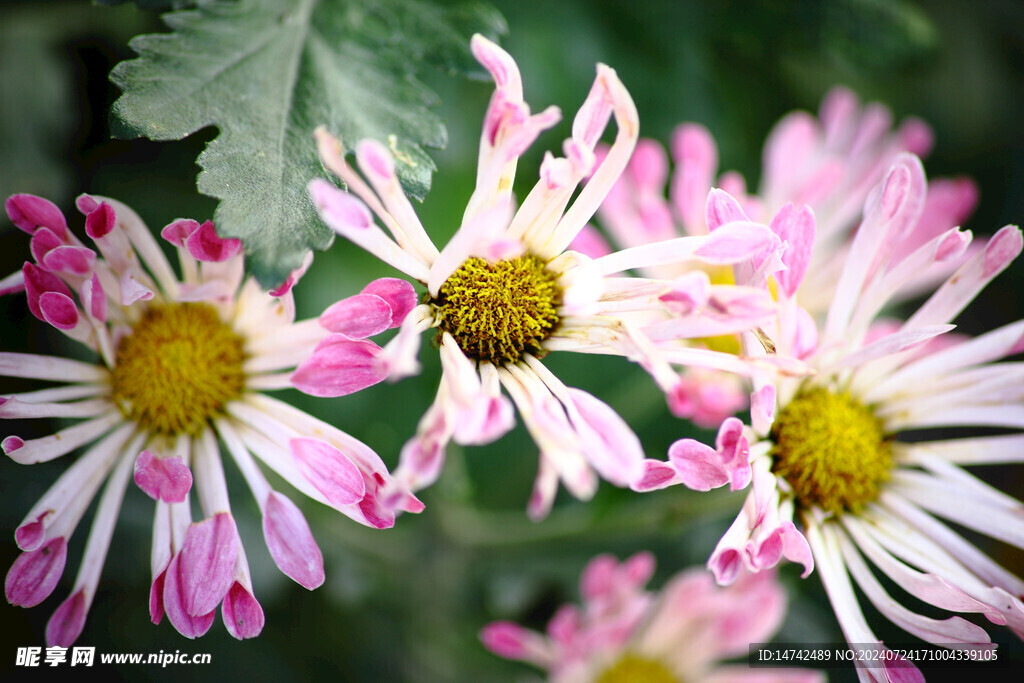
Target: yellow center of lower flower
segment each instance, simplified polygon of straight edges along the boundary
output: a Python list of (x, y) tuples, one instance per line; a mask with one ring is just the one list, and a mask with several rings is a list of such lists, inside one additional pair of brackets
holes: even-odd
[(440, 288), (437, 298), (432, 301), (440, 331), (449, 333), (468, 357), (497, 364), (517, 362), (525, 353), (540, 353), (542, 342), (549, 337), (559, 323), (557, 311), (562, 295), (556, 276), (545, 269), (542, 261), (531, 253), (493, 263), (478, 257), (468, 258)]
[(866, 504), (877, 498), (881, 484), (888, 480), (892, 466), (892, 447), (881, 422), (870, 409), (847, 393), (835, 393), (821, 386), (800, 392), (779, 414), (771, 430), (774, 462), (772, 472), (784, 478), (792, 488), (800, 506), (807, 508), (814, 506), (836, 514), (846, 511), (857, 512)]
[(242, 366), (245, 358), (242, 338), (223, 322), (215, 309), (206, 303), (179, 303), (149, 308), (119, 344), (112, 374), (112, 397), (127, 417), (149, 432), (171, 435), (199, 433), (212, 417), (222, 412), (228, 402), (241, 396), (245, 377)]
[(606, 670), (596, 679), (595, 683), (680, 683), (679, 679), (675, 676), (667, 666), (659, 661), (627, 653)]

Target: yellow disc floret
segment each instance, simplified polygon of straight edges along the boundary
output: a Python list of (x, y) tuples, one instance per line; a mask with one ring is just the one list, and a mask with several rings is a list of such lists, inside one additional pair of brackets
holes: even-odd
[(793, 490), (799, 505), (805, 508), (816, 506), (826, 511), (838, 514), (844, 511), (858, 512), (863, 506), (877, 498), (881, 484), (888, 480), (892, 466), (892, 448), (882, 423), (869, 408), (847, 393), (835, 392), (823, 387), (816, 387), (800, 392), (779, 414), (772, 428), (771, 437), (775, 445), (772, 452), (774, 458), (773, 473), (784, 478)]
[(658, 661), (627, 653), (606, 670), (596, 679), (596, 683), (680, 683), (678, 679), (665, 664)]
[(542, 342), (550, 336), (560, 322), (557, 312), (562, 292), (555, 275), (546, 270), (542, 261), (534, 255), (526, 254), (519, 257), (492, 262), (476, 257), (469, 258), (445, 282), (432, 302), (440, 331), (450, 333), (464, 353), (471, 358), (496, 363), (516, 363), (525, 353), (540, 353)]
[(112, 397), (127, 417), (149, 432), (169, 435), (196, 434), (215, 416), (221, 413), (228, 402), (241, 396), (244, 385), (243, 363), (245, 356), (242, 339), (220, 317), (211, 305), (203, 303), (179, 303), (149, 308), (119, 344), (112, 374)]

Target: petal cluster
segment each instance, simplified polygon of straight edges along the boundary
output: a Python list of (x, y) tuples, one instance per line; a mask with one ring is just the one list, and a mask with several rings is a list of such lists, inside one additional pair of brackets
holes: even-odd
[[(770, 319), (776, 307), (769, 294), (753, 287), (716, 286), (705, 280), (632, 277), (626, 271), (679, 264), (725, 267), (755, 259), (766, 274), (781, 267), (782, 240), (769, 227), (739, 216), (724, 220), (714, 233), (676, 238), (591, 258), (568, 248), (626, 168), (638, 137), (638, 118), (632, 99), (612, 68), (600, 64), (591, 90), (575, 117), (561, 157), (546, 153), (537, 183), (518, 206), (511, 195), (517, 159), (541, 133), (562, 117), (555, 107), (533, 114), (523, 98), (521, 77), (513, 58), (487, 39), (475, 35), (471, 45), (474, 56), (490, 73), (496, 85), (482, 127), (476, 185), (456, 235), (440, 250), (434, 245), (402, 192), (391, 153), (379, 143), (364, 140), (354, 146), (358, 172), (347, 164), (342, 143), (322, 128), (316, 133), (322, 162), (348, 187), (345, 192), (324, 179), (312, 181), (309, 192), (322, 220), (336, 232), (421, 284), (425, 291), (417, 306), (411, 285), (401, 292), (401, 304), (367, 289), (328, 308), (320, 322), (333, 332), (295, 373), (295, 386), (310, 394), (340, 396), (384, 379), (395, 380), (418, 371), (416, 356), (422, 334), (434, 329), (443, 371), (436, 399), (420, 420), (416, 435), (404, 446), (394, 480), (413, 492), (429, 485), (439, 476), (448, 443), (486, 444), (500, 437), (513, 426), (513, 403), (540, 451), (538, 473), (527, 511), (536, 519), (548, 514), (560, 481), (575, 496), (585, 500), (595, 493), (598, 477), (624, 487), (643, 477), (643, 452), (636, 436), (614, 410), (586, 391), (565, 386), (540, 360), (549, 350), (624, 356), (648, 371), (671, 405), (692, 397), (677, 364), (750, 374), (750, 366), (734, 354), (701, 349), (692, 354), (681, 340), (713, 334), (735, 334)], [(464, 331), (442, 312), (444, 286), (455, 278), (464, 283), (467, 263), (499, 263), (525, 256), (540, 266), (557, 297), (546, 301), (556, 310), (537, 327), (538, 348), (520, 349), (504, 358), (470, 356), (457, 338)], [(364, 338), (398, 324), (398, 333), (382, 348)], [(598, 141), (613, 119), (617, 128), (613, 143), (599, 154)], [(399, 285), (391, 283), (387, 294), (397, 298)], [(496, 311), (496, 318), (520, 314), (516, 311)]]
[[(330, 343), (331, 335), (315, 320), (295, 322), (290, 288), (301, 273), (296, 273), (272, 295), (262, 292), (253, 279), (244, 279), (240, 241), (218, 237), (213, 223), (181, 219), (166, 226), (160, 234), (179, 251), (180, 277), (135, 211), (115, 200), (82, 194), (77, 201), (91, 247), (76, 238), (61, 211), (47, 199), (17, 194), (5, 203), (10, 221), (30, 235), (31, 262), (4, 281), (6, 292), (24, 291), (31, 314), (89, 348), (97, 363), (34, 354), (0, 353), (0, 375), (50, 382), (47, 388), (0, 396), (0, 419), (67, 418), (74, 422), (52, 435), (28, 440), (11, 434), (2, 440), (3, 451), (18, 464), (35, 464), (84, 450), (28, 513), (14, 535), (22, 553), (6, 575), (5, 590), (9, 602), (28, 607), (41, 603), (55, 588), (64, 570), (68, 542), (93, 499), (104, 486), (71, 594), (56, 610), (46, 630), (48, 644), (66, 646), (78, 639), (96, 591), (125, 491), (131, 480), (155, 502), (150, 613), (155, 624), (165, 616), (185, 637), (200, 637), (210, 628), (219, 605), (226, 628), (236, 639), (257, 636), (265, 624), (229, 500), (219, 440), (244, 477), (260, 509), (267, 546), (280, 570), (309, 590), (324, 583), (323, 558), (301, 511), (288, 497), (272, 488), (257, 459), (306, 495), (366, 525), (381, 529), (394, 524), (394, 507), (381, 504), (379, 491), (397, 489), (379, 456), (357, 440), (262, 392), (290, 386), (294, 367), (318, 345)], [(213, 312), (210, 319), (243, 345), (241, 389), (221, 406), (177, 405), (175, 410), (200, 413), (200, 429), (170, 433), (130, 409), (115, 380), (126, 341), (154, 312), (199, 305)], [(138, 398), (166, 408), (189, 392), (164, 397), (154, 377), (131, 377)], [(404, 283), (396, 289), (385, 281), (363, 296), (399, 306)], [(197, 366), (180, 369), (186, 383), (190, 376), (218, 377)], [(340, 313), (329, 321), (351, 332), (351, 320)], [(196, 497), (203, 518), (193, 521), (191, 498)], [(134, 345), (131, 354), (160, 354), (160, 348), (141, 349)], [(409, 494), (402, 509), (416, 511), (418, 502)]]
[[(985, 630), (959, 616), (937, 619), (918, 614), (894, 600), (875, 576), (879, 571), (922, 602), (956, 613), (979, 613), (1021, 636), (1024, 584), (946, 523), (952, 523), (1024, 549), (1020, 520), (1024, 504), (985, 483), (963, 467), (1021, 461), (1021, 391), (1023, 376), (1018, 363), (997, 362), (1024, 350), (1024, 322), (1018, 321), (973, 338), (951, 334), (952, 323), (977, 294), (1020, 254), (1024, 241), (1018, 227), (1006, 225), (979, 247), (971, 248), (971, 232), (951, 227), (921, 242), (922, 221), (930, 220), (928, 185), (919, 158), (902, 152), (866, 196), (861, 223), (847, 248), (829, 307), (818, 323), (802, 308), (800, 268), (790, 264), (791, 281), (778, 280), (779, 315), (764, 331), (774, 341), (775, 353), (800, 356), (815, 372), (805, 380), (755, 374), (750, 428), (730, 420), (722, 425), (716, 450), (687, 440), (672, 445), (667, 462), (648, 461), (646, 478), (636, 488), (657, 488), (679, 482), (700, 491), (729, 483), (733, 489), (751, 486), (742, 511), (712, 553), (708, 566), (722, 585), (773, 566), (783, 558), (802, 563), (805, 576), (817, 568), (848, 641), (881, 645), (866, 622), (851, 585), (856, 584), (876, 609), (903, 629), (928, 642), (947, 647), (993, 647)], [(833, 512), (799, 498), (800, 483), (775, 473), (779, 437), (773, 426), (784, 410), (812, 390), (840, 393), (872, 411), (892, 451), (892, 465), (877, 494), (858, 508)], [(916, 291), (950, 263), (957, 267), (903, 323), (879, 317), (885, 306), (907, 289)], [(862, 680), (886, 680), (884, 669), (859, 669)], [(964, 431), (962, 438), (937, 437), (934, 428)], [(747, 351), (755, 354), (762, 345), (748, 334)], [(1001, 434), (978, 436), (977, 428), (996, 428)], [(805, 273), (814, 271), (814, 251)]]
[[(853, 233), (863, 218), (864, 202), (900, 152), (925, 155), (932, 146), (932, 134), (926, 123), (910, 117), (893, 130), (891, 111), (876, 102), (861, 106), (853, 92), (839, 86), (827, 93), (817, 117), (798, 111), (785, 116), (771, 131), (764, 146), (760, 187), (749, 191), (743, 177), (732, 171), (718, 175), (718, 151), (712, 135), (700, 124), (683, 123), (674, 131), (669, 148), (674, 168), (669, 175), (669, 156), (657, 141), (641, 138), (625, 172), (611, 189), (596, 215), (603, 230), (619, 247), (634, 247), (683, 235), (705, 235), (727, 221), (742, 214), (757, 221), (774, 222), (792, 210), (801, 214), (789, 230), (776, 233), (787, 245), (786, 269), (776, 272), (772, 281), (792, 298), (796, 284), (801, 283), (800, 306), (812, 319), (823, 318), (836, 291), (838, 275), (848, 255)], [(710, 429), (747, 406), (746, 391), (740, 378), (690, 369), (672, 412)], [(973, 211), (978, 195), (972, 180), (962, 178), (933, 180), (924, 196), (921, 218), (902, 242), (897, 260), (960, 223)], [(893, 293), (892, 300), (905, 300), (928, 292), (948, 277), (961, 261), (946, 258)], [(613, 249), (598, 230), (588, 224), (576, 238), (571, 247), (593, 257), (603, 256)], [(694, 278), (693, 264), (669, 264), (643, 270), (648, 276)], [(710, 336), (695, 343), (710, 347), (738, 347), (737, 341)], [(706, 273), (716, 281), (733, 281), (732, 269), (711, 269)], [(708, 200), (709, 195), (728, 193), (729, 202)], [(813, 215), (814, 233), (807, 234), (806, 227)]]
[[(678, 681), (730, 680), (733, 675), (750, 675), (746, 667), (725, 665), (720, 662), (747, 654), (750, 643), (769, 641), (780, 625), (786, 610), (786, 595), (771, 572), (747, 576), (727, 588), (717, 587), (709, 574), (699, 570), (686, 570), (672, 577), (658, 594), (644, 590), (654, 571), (654, 558), (648, 553), (639, 553), (620, 563), (611, 555), (596, 556), (585, 568), (580, 580), (581, 605), (569, 604), (559, 607), (543, 634), (504, 620), (486, 625), (479, 634), (485, 647), (501, 657), (525, 661), (546, 671), (551, 682), (587, 683), (600, 680), (630, 680), (628, 667), (633, 663), (655, 668)], [(772, 680), (809, 682), (824, 680), (818, 671), (775, 669)]]

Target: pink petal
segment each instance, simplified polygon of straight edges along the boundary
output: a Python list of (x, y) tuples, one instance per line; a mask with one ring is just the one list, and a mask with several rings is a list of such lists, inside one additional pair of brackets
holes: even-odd
[(159, 457), (147, 450), (143, 450), (136, 460), (134, 472), (134, 481), (145, 493), (155, 500), (162, 500), (168, 503), (178, 503), (184, 501), (193, 483), (191, 471), (179, 456)]
[(610, 254), (613, 250), (608, 243), (598, 230), (589, 224), (584, 226), (571, 243), (569, 248), (593, 259)]
[(671, 185), (671, 194), (672, 200), (684, 224), (688, 231), (699, 230), (706, 218), (702, 215), (718, 164), (717, 149), (713, 138), (707, 129), (697, 124), (683, 124), (673, 131), (671, 143), (672, 153), (676, 166)]
[(319, 319), (321, 325), (332, 332), (344, 334), (349, 337), (358, 339), (372, 336), (392, 327), (392, 309), (384, 299), (373, 294), (363, 293), (339, 301), (327, 308)]
[(59, 606), (48, 622), (46, 628), (46, 639), (47, 645), (68, 648), (75, 642), (81, 633), (87, 614), (87, 607), (83, 589), (79, 589)]
[(23, 553), (16, 559), (8, 573), (5, 582), (5, 592), (9, 603), (24, 607), (31, 607), (40, 603), (52, 593), (64, 570), (67, 553), (67, 540), (63, 537), (57, 537), (35, 550)]
[[(571, 141), (579, 143), (577, 147), (581, 146), (590, 151), (594, 148), (608, 124), (613, 112), (613, 103), (608, 90), (608, 85), (600, 76), (600, 65), (599, 76), (595, 81), (587, 97), (575, 116), (573, 120)], [(590, 165), (594, 161), (591, 154)], [(589, 175), (588, 169), (583, 175)]]
[(81, 297), (85, 307), (93, 318), (101, 322), (106, 322), (107, 308), (107, 299), (104, 291), (96, 273), (93, 273), (91, 279), (85, 282), (82, 287)]
[(558, 608), (546, 627), (546, 632), (551, 639), (557, 643), (567, 646), (577, 639), (586, 626), (581, 610), (574, 604), (565, 604)]
[(568, 413), (580, 439), (580, 446), (584, 455), (604, 479), (620, 486), (627, 486), (641, 478), (644, 473), (644, 452), (638, 438), (621, 417), (608, 405), (585, 391), (569, 387), (568, 393), (576, 410)]
[[(189, 614), (185, 606), (185, 591), (181, 575), (181, 552), (174, 555), (164, 575), (162, 605), (172, 625), (184, 636), (191, 639), (204, 635), (212, 625), (215, 615), (214, 609), (206, 614), (195, 617)], [(152, 614), (152, 599), (151, 601), (151, 616)]]
[(718, 189), (711, 189), (707, 197), (705, 211), (705, 219), (709, 232), (712, 232), (722, 225), (732, 222), (750, 221), (736, 199), (722, 190)]
[(387, 373), (374, 362), (381, 351), (379, 346), (370, 341), (351, 339), (341, 334), (333, 334), (319, 344), (311, 357), (298, 366), (291, 379), (293, 386), (310, 395), (322, 397), (334, 397), (348, 395), (373, 385), (385, 379)]
[(180, 587), (182, 595), (182, 604), (187, 614), (193, 617), (203, 617), (213, 612), (224, 597), (233, 580), (233, 570), (240, 542), (235, 523), (230, 513), (222, 512), (189, 526), (179, 557)]
[(681, 482), (675, 469), (670, 463), (646, 458), (643, 463), (644, 471), (640, 479), (632, 484), (630, 488), (635, 491), (642, 492), (660, 489)]
[(885, 179), (882, 191), (881, 204), (881, 213), (883, 220), (889, 220), (893, 218), (903, 205), (910, 190), (911, 178), (911, 173), (906, 165), (896, 164), (889, 172)]
[(229, 590), (223, 601), (222, 608), (222, 614), (225, 626), (230, 634), (237, 639), (241, 640), (258, 636), (262, 630), (265, 620), (263, 611), (259, 603), (252, 594), (236, 581)]
[(658, 297), (668, 310), (678, 315), (686, 315), (703, 308), (707, 305), (711, 295), (711, 283), (708, 274), (703, 271), (693, 271), (680, 276), (673, 281), (670, 289)]
[(622, 572), (627, 580), (638, 588), (643, 587), (652, 577), (654, 573), (656, 565), (656, 561), (654, 555), (649, 552), (644, 551), (634, 554), (621, 564)]
[(526, 629), (512, 622), (504, 621), (498, 621), (486, 625), (480, 632), (480, 638), (485, 648), (500, 656), (511, 659), (519, 659), (527, 655), (528, 649), (527, 644), (533, 634)]
[(408, 314), (417, 304), (417, 297), (413, 286), (407, 281), (396, 278), (380, 278), (370, 282), (360, 293), (376, 295), (387, 302), (391, 309), (391, 328), (400, 326)]
[(820, 153), (822, 141), (817, 122), (812, 116), (805, 112), (795, 112), (786, 116), (777, 123), (770, 132), (765, 143), (763, 155), (763, 172), (762, 185), (772, 191), (795, 192), (801, 175), (807, 167), (815, 163), (812, 158)]
[(781, 242), (767, 227), (752, 223), (734, 222), (720, 226), (708, 236), (707, 241), (693, 252), (696, 257), (714, 264), (729, 264), (759, 257), (779, 247)]
[(48, 251), (41, 264), (51, 271), (65, 273), (76, 276), (85, 276), (91, 273), (96, 259), (96, 253), (90, 248), (79, 246), (60, 246)]
[(395, 522), (395, 510), (402, 510), (413, 513), (421, 512), (424, 508), (423, 503), (408, 491), (390, 494), (385, 502), (378, 493), (385, 482), (382, 475), (375, 472), (372, 477), (364, 473), (363, 479), (366, 492), (358, 505), (359, 511), (363, 518), (362, 522), (375, 529), (384, 529), (393, 527)]
[(985, 246), (983, 266), (983, 277), (987, 278), (1000, 271), (1020, 254), (1024, 243), (1020, 229), (1015, 226), (1005, 226), (995, 233)]
[(515, 426), (515, 412), (509, 400), (501, 395), (489, 396), (482, 392), (468, 409), (460, 410), (453, 420), (453, 439), (463, 445), (482, 445), (491, 443), (510, 431)]
[(788, 203), (773, 217), (770, 227), (787, 245), (781, 259), (787, 270), (775, 273), (775, 279), (786, 295), (792, 297), (802, 281), (808, 267), (815, 236), (815, 219), (809, 207), (803, 206), (797, 209)]
[(275, 491), (270, 491), (264, 507), (263, 530), (267, 545), (274, 562), (283, 573), (307, 589), (313, 590), (321, 585), (325, 579), (322, 554), (313, 537), (307, 522), (302, 513), (289, 498)]
[(25, 290), (24, 275), (21, 271), (17, 271), (4, 278), (0, 279), (0, 296), (19, 293)]
[(749, 444), (743, 433), (743, 424), (739, 419), (732, 417), (724, 420), (716, 437), (716, 448), (722, 464), (728, 473), (730, 484), (730, 490), (734, 491), (742, 489), (749, 483), (751, 476), (751, 469), (749, 463)]
[(43, 320), (61, 330), (71, 330), (77, 325), (79, 318), (77, 307), (72, 299), (65, 294), (54, 292), (45, 292), (40, 296), (38, 304)]
[(708, 562), (708, 567), (714, 575), (717, 583), (720, 585), (729, 585), (735, 582), (743, 568), (742, 558), (739, 551), (734, 548), (725, 548), (720, 551), (714, 553)]
[(0, 444), (0, 448), (2, 448), (5, 454), (9, 455), (13, 452), (23, 447), (25, 443), (21, 437), (15, 436), (8, 436)]
[(610, 554), (601, 554), (590, 560), (582, 572), (580, 580), (580, 594), (586, 600), (592, 600), (610, 592), (614, 589), (617, 577), (617, 571), (619, 564), (616, 558)]
[(24, 277), (25, 287), (28, 307), (34, 316), (41, 320), (46, 321), (40, 309), (39, 299), (44, 293), (54, 292), (70, 296), (70, 290), (64, 282), (58, 277), (33, 264), (25, 262), (22, 270)]
[(67, 224), (64, 215), (54, 203), (40, 197), (28, 194), (14, 194), (6, 200), (5, 207), (10, 220), (19, 228), (31, 235), (39, 227), (47, 227), (63, 240), (67, 235)]
[[(913, 662), (901, 656), (896, 655), (896, 661), (885, 660), (883, 664), (885, 679), (890, 683), (925, 683), (925, 679), (922, 673)], [(891, 652), (887, 648), (886, 652)]]
[(776, 387), (772, 384), (767, 384), (751, 394), (750, 404), (751, 420), (753, 429), (759, 434), (766, 434), (774, 420), (774, 411), (776, 403)]
[(161, 236), (166, 240), (172, 244), (179, 247), (184, 247), (187, 239), (199, 229), (199, 223), (192, 219), (179, 219), (169, 224), (161, 230)]
[(740, 576), (726, 594), (720, 594), (723, 601), (711, 608), (718, 613), (710, 617), (710, 627), (714, 632), (714, 659), (726, 659), (747, 653), (750, 642), (768, 642), (778, 629), (786, 614), (786, 594), (775, 573), (770, 571), (748, 574)]
[(128, 306), (140, 300), (146, 301), (151, 300), (154, 296), (154, 292), (144, 285), (139, 282), (131, 271), (125, 271), (121, 276), (119, 282), (120, 288), (121, 302), (123, 306)]
[(359, 231), (368, 229), (374, 225), (373, 217), (366, 205), (356, 197), (346, 192), (340, 190), (330, 183), (321, 179), (314, 179), (310, 184), (309, 190), (314, 202), (321, 214), (331, 227), (345, 236), (350, 231)]
[(26, 551), (36, 550), (42, 543), (45, 538), (45, 527), (44, 520), (55, 513), (54, 509), (49, 509), (42, 512), (33, 520), (24, 523), (17, 528), (15, 534), (16, 543), (21, 550)]
[(203, 223), (185, 239), (185, 247), (193, 257), (200, 261), (207, 262), (223, 262), (240, 253), (242, 249), (242, 244), (240, 240), (235, 238), (222, 238), (217, 235), (213, 222), (208, 220)]
[(943, 238), (935, 252), (934, 259), (937, 263), (956, 260), (960, 258), (966, 251), (970, 244), (972, 237), (970, 232), (964, 232), (956, 228), (949, 230), (947, 235)]
[(667, 451), (671, 462), (682, 481), (689, 488), (700, 491), (707, 491), (725, 484), (729, 481), (728, 473), (722, 465), (719, 454), (712, 448), (693, 439), (681, 439), (673, 443)]
[(152, 624), (159, 624), (165, 614), (164, 603), (164, 589), (167, 567), (157, 575), (151, 586), (149, 605)]
[(35, 231), (30, 241), (30, 251), (33, 257), (40, 266), (44, 265), (43, 261), (48, 253), (54, 249), (64, 245), (63, 240), (56, 235), (53, 231), (48, 228), (42, 227)]
[(400, 455), (400, 462), (402, 467), (411, 471), (417, 481), (430, 482), (435, 481), (445, 460), (447, 443), (449, 443), (452, 430), (445, 415), (445, 411), (440, 409), (436, 410), (430, 409), (423, 417), (416, 434), (403, 445)]
[(307, 252), (304, 257), (302, 264), (290, 273), (286, 279), (277, 287), (267, 292), (274, 297), (281, 297), (290, 292), (312, 264), (313, 256), (313, 252)]
[(290, 439), (289, 444), (296, 462), (306, 478), (334, 505), (342, 506), (358, 503), (366, 492), (362, 474), (358, 467), (337, 448), (321, 440), (303, 437)]
[(109, 234), (116, 224), (116, 211), (108, 204), (104, 202), (94, 208), (86, 212), (86, 232), (91, 239), (99, 239)]
[(930, 126), (920, 119), (909, 117), (901, 123), (897, 134), (902, 148), (909, 152), (921, 157), (928, 155), (934, 145), (934, 136)]
[(655, 140), (645, 138), (638, 140), (626, 171), (632, 178), (638, 189), (645, 191), (660, 192), (666, 181), (668, 174), (668, 159), (663, 147)]
[(782, 557), (804, 565), (804, 571), (800, 577), (805, 578), (813, 571), (814, 561), (809, 544), (804, 536), (795, 526), (792, 522), (783, 522), (780, 526), (773, 530), (755, 548), (752, 544), (749, 550), (752, 563), (757, 569), (765, 569), (775, 566)]

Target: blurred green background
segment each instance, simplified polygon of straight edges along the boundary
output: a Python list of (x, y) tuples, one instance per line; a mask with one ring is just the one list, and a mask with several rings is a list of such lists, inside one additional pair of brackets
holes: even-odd
[[(394, 530), (372, 531), (296, 495), (325, 554), (327, 584), (310, 594), (276, 571), (263, 544), (256, 507), (238, 472), (227, 466), (232, 501), (267, 622), (258, 640), (239, 642), (229, 637), (218, 619), (206, 637), (190, 643), (165, 622), (155, 627), (148, 621), (149, 553), (152, 501), (130, 487), (94, 605), (78, 645), (94, 645), (98, 652), (211, 652), (213, 664), (199, 667), (109, 667), (101, 673), (113, 680), (254, 678), (288, 681), (324, 677), (342, 681), (530, 681), (530, 668), (494, 657), (479, 647), (476, 633), (490, 619), (509, 618), (541, 628), (559, 603), (577, 599), (578, 573), (594, 553), (653, 550), (658, 558), (657, 588), (675, 571), (704, 562), (742, 502), (742, 495), (688, 493), (680, 488), (639, 496), (603, 484), (594, 501), (583, 505), (561, 492), (552, 516), (536, 525), (523, 514), (537, 464), (536, 449), (521, 427), (489, 448), (451, 448), (442, 481), (422, 494), (427, 510), (400, 518)], [(498, 0), (511, 31), (501, 42), (521, 66), (527, 102), (536, 110), (556, 103), (569, 121), (590, 87), (598, 60), (614, 67), (638, 104), (642, 135), (666, 142), (676, 123), (696, 120), (711, 129), (719, 145), (721, 169), (738, 169), (756, 186), (764, 137), (778, 117), (797, 107), (814, 111), (831, 85), (845, 83), (866, 99), (888, 103), (897, 118), (916, 114), (934, 126), (937, 145), (925, 165), (930, 177), (966, 173), (980, 184), (981, 204), (967, 225), (979, 235), (1024, 218), (1024, 6), (1015, 0), (888, 2), (882, 0), (647, 2), (623, 0)], [(216, 204), (195, 192), (196, 157), (217, 132), (210, 128), (182, 142), (111, 141), (106, 114), (118, 93), (106, 78), (113, 65), (132, 56), (126, 44), (133, 35), (164, 30), (156, 14), (125, 5), (108, 9), (81, 2), (10, 2), (0, 5), (0, 195), (32, 191), (63, 206), (74, 230), (82, 230), (72, 199), (82, 191), (113, 196), (134, 207), (155, 231), (177, 217), (209, 218)], [(448, 149), (434, 153), (439, 169), (419, 215), (439, 245), (455, 230), (472, 187), (481, 119), (493, 87), (486, 83), (457, 81), (436, 73), (427, 83), (439, 93), (449, 135)], [(355, 396), (323, 400), (286, 392), (284, 397), (369, 443), (391, 466), (435, 392), (440, 368), (426, 346), (423, 375), (394, 385), (377, 385)], [(619, 359), (554, 356), (549, 362), (563, 380), (599, 395), (633, 425), (651, 457), (663, 457), (670, 442), (683, 436), (714, 437), (670, 416), (648, 378)], [(297, 291), (299, 317), (315, 316), (333, 301), (357, 292), (370, 278), (395, 274), (346, 242), (317, 257)], [(72, 539), (65, 577), (50, 599), (30, 611), (1, 604), (0, 677), (39, 677), (48, 672), (13, 667), (16, 647), (43, 644), (44, 623), (71, 588), (87, 533), (88, 516)], [(17, 555), (12, 529), (67, 464), (59, 461), (30, 467), (0, 462), (0, 569), (5, 572)], [(817, 576), (801, 582), (794, 566), (780, 571), (793, 599), (781, 641), (842, 640)], [(959, 322), (973, 333), (1024, 315), (1024, 264), (1015, 264)], [(0, 300), (0, 349), (12, 351), (71, 348), (31, 317), (21, 296)], [(558, 150), (569, 129), (567, 122), (542, 136), (520, 163), (515, 189), (522, 198), (535, 181), (543, 150)], [(28, 256), (27, 238), (4, 219), (0, 223), (0, 277), (16, 269)], [(875, 632), (893, 642), (911, 641), (864, 605)], [(1024, 647), (1004, 630), (992, 627), (993, 637), (1024, 667)], [(0, 426), (0, 434), (43, 435), (55, 426), (36, 422)], [(991, 551), (1020, 574), (1024, 571), (1021, 553), (998, 546)], [(1018, 470), (995, 473), (1018, 498), (1024, 488)], [(855, 680), (852, 671), (832, 672), (832, 680)], [(19, 388), (5, 378), (4, 392)]]

